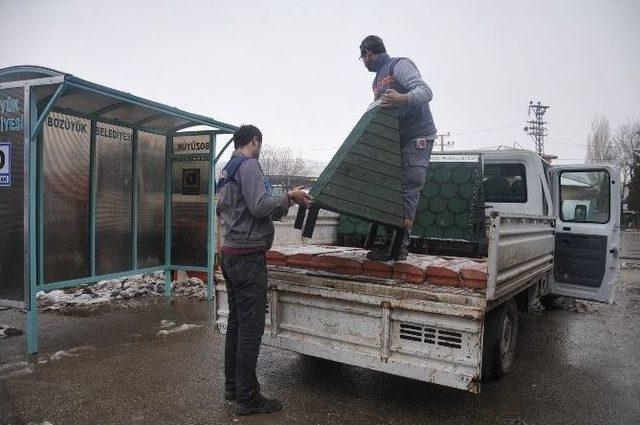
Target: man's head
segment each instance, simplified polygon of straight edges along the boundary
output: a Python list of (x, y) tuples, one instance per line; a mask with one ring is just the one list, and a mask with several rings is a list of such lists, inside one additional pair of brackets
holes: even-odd
[(262, 133), (255, 125), (243, 125), (233, 133), (234, 148), (241, 151), (245, 155), (253, 157), (257, 159), (260, 153), (262, 142)]
[(376, 58), (382, 53), (386, 53), (386, 49), (384, 45), (383, 40), (379, 37), (375, 35), (366, 36), (359, 46), (360, 50), (360, 58), (363, 62), (366, 68), (370, 71), (374, 71), (373, 64)]

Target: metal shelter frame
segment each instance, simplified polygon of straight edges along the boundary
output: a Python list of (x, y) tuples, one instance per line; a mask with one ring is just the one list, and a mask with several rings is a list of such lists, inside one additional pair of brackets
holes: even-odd
[[(163, 271), (165, 275), (164, 292), (168, 300), (171, 296), (172, 270), (207, 272), (207, 299), (212, 301), (214, 294), (214, 276), (216, 233), (216, 220), (214, 194), (216, 164), (232, 140), (227, 141), (218, 152), (216, 148), (218, 135), (233, 133), (238, 127), (214, 119), (184, 111), (78, 78), (73, 75), (38, 66), (16, 66), (0, 69), (0, 89), (23, 88), (24, 92), (24, 301), (0, 300), (0, 305), (27, 308), (26, 335), (27, 353), (32, 354), (38, 351), (38, 319), (36, 294), (40, 291), (47, 291), (146, 273)], [(44, 276), (43, 149), (42, 134), (44, 121), (50, 112), (58, 112), (90, 120), (89, 231), (90, 275), (82, 278), (45, 283)], [(110, 274), (96, 274), (96, 200), (97, 186), (96, 157), (96, 126), (98, 122), (125, 127), (132, 130), (132, 250), (132, 269)], [(171, 259), (172, 231), (172, 166), (174, 158), (185, 155), (208, 159), (209, 184), (207, 198), (207, 267), (173, 265)], [(138, 162), (137, 131), (142, 131), (165, 136), (164, 201), (164, 264), (153, 267), (139, 268), (137, 258), (138, 218)], [(173, 137), (185, 135), (209, 135), (209, 153), (182, 153), (173, 155)], [(210, 129), (199, 131), (180, 131), (197, 126), (206, 126)]]

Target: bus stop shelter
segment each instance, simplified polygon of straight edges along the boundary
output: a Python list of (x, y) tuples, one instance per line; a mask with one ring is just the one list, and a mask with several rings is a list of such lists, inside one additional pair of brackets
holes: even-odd
[(38, 352), (38, 326), (37, 293), (151, 272), (165, 272), (165, 296), (171, 296), (171, 271), (178, 270), (207, 272), (207, 299), (213, 298), (216, 236), (214, 190), (216, 163), (231, 141), (227, 141), (218, 149), (217, 136), (233, 133), (237, 127), (211, 118), (190, 113), (78, 78), (70, 74), (35, 66), (18, 66), (0, 69), (0, 305), (27, 308), (26, 334), (27, 352)]

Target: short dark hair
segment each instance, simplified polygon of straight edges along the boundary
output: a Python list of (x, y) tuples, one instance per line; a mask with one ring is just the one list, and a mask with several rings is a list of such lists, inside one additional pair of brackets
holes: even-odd
[(386, 53), (386, 49), (384, 45), (383, 41), (379, 36), (373, 35), (369, 35), (363, 39), (360, 45), (360, 53), (363, 54), (366, 50), (376, 54)]
[(255, 136), (260, 144), (262, 141), (262, 133), (256, 126), (248, 124), (250, 125), (241, 125), (234, 133), (232, 139), (234, 142), (234, 148), (237, 149), (246, 145), (254, 138)]

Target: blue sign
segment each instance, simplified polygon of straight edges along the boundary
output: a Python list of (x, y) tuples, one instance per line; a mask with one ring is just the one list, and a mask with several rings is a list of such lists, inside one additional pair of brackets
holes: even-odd
[(11, 173), (11, 143), (7, 142), (0, 142), (0, 187), (10, 187), (12, 182)]

